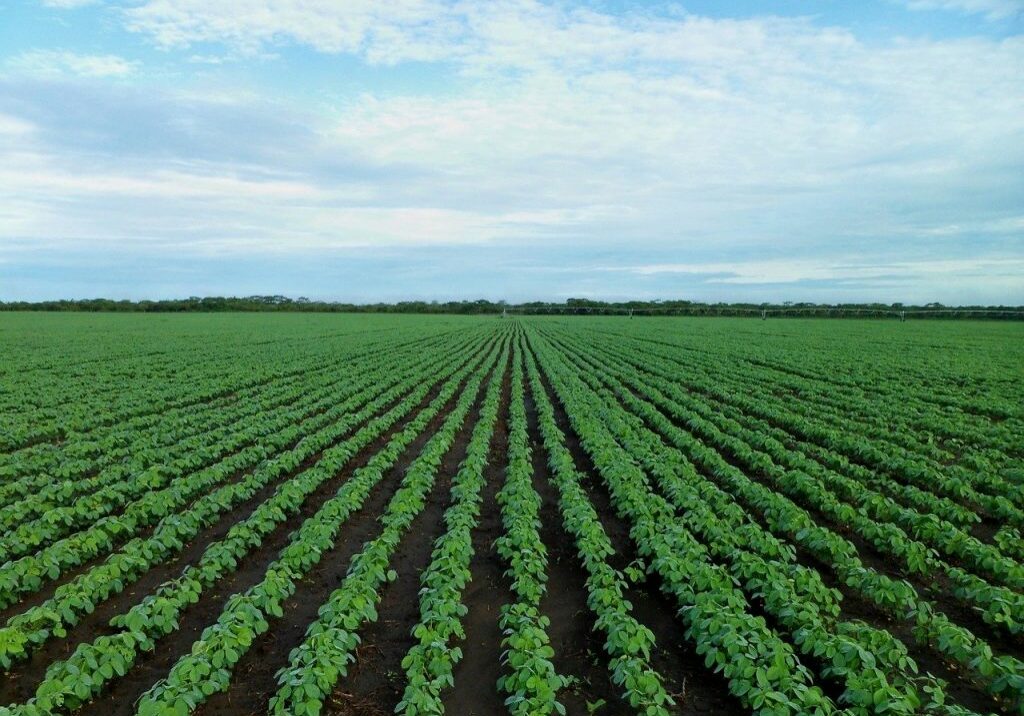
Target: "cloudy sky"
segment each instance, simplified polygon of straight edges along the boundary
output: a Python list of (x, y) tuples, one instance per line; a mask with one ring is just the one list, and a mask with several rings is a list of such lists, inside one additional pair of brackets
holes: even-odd
[(46, 0), (39, 2), (0, 0), (0, 300), (104, 296), (122, 298), (268, 293), (359, 301), (427, 298), (563, 299), (569, 296), (765, 300), (1024, 303), (1024, 0), (905, 0), (639, 3), (622, 0), (447, 2), (443, 0)]

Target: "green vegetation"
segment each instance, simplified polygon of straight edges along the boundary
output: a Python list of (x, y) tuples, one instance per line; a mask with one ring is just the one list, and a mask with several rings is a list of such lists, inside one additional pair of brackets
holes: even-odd
[[(0, 315), (0, 620), (1, 716), (97, 713), (163, 715), (264, 712), (300, 716), (374, 709), (411, 715), (453, 713), (454, 695), (483, 712), (497, 700), (514, 716), (599, 712), (658, 716), (702, 710), (758, 714), (1024, 714), (1024, 331), (1018, 323), (519, 316), (21, 314)], [(579, 615), (594, 641), (569, 643), (565, 622)], [(488, 563), (504, 576), (483, 591), (471, 589)], [(555, 564), (575, 582), (549, 578)]]
[(535, 301), (512, 305), (505, 301), (476, 300), (450, 301), (409, 301), (363, 304), (272, 295), (240, 297), (191, 297), (186, 299), (140, 300), (83, 299), (30, 302), (0, 302), (0, 311), (119, 312), (181, 313), (188, 312), (308, 312), (440, 314), (486, 315), (510, 312), (516, 314), (696, 316), (746, 316), (860, 318), (870, 317), (1011, 320), (1024, 320), (1024, 306), (945, 306), (939, 303), (916, 305), (900, 303), (855, 303), (819, 304), (804, 302), (765, 303), (705, 302), (686, 300), (623, 301), (613, 302), (571, 297), (562, 303)]

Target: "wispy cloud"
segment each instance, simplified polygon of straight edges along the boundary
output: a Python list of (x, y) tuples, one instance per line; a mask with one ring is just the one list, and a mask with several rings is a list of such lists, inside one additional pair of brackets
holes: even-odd
[(912, 10), (941, 10), (980, 15), (992, 20), (1000, 20), (1024, 14), (1024, 3), (1019, 0), (906, 0), (905, 4)]
[(32, 123), (14, 116), (0, 113), (0, 136), (17, 137), (27, 135), (35, 131), (35, 127)]
[(285, 40), (303, 43), (325, 52), (356, 52), (379, 43), (396, 44), (411, 36), (420, 37), (442, 30), (455, 13), (447, 4), (430, 0), (398, 0), (386, 4), (365, 0), (356, 0), (342, 4), (323, 0), (280, 0), (270, 5), (252, 0), (230, 0), (211, 4), (200, 0), (150, 0), (124, 10), (129, 29), (151, 35), (163, 47), (180, 47), (205, 42), (223, 42), (248, 51), (256, 51), (265, 45)]
[(46, 77), (56, 77), (67, 75), (96, 78), (116, 78), (128, 76), (137, 69), (138, 64), (113, 54), (82, 54), (68, 51), (52, 50), (32, 50), (12, 57), (5, 63), (8, 71), (18, 73)]
[(842, 282), (849, 281), (932, 279), (939, 277), (971, 277), (985, 276), (994, 279), (1012, 278), (1018, 287), (1024, 288), (1024, 259), (1015, 257), (883, 262), (870, 262), (861, 257), (847, 256), (830, 259), (804, 259), (764, 260), (710, 263), (658, 264), (627, 266), (593, 267), (587, 270), (602, 272), (626, 272), (646, 276), (662, 274), (684, 274), (705, 276), (708, 283), (739, 284), (792, 284), (814, 281)]
[(62, 9), (72, 9), (97, 4), (102, 0), (41, 0), (44, 6)]

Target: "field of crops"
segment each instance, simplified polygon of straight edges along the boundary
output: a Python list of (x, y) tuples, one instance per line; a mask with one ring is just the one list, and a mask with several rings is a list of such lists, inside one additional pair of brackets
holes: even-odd
[(1005, 323), (566, 317), (449, 317), (304, 314), (128, 315), (0, 314), (0, 716), (64, 714), (457, 714), (1024, 714), (1024, 325)]

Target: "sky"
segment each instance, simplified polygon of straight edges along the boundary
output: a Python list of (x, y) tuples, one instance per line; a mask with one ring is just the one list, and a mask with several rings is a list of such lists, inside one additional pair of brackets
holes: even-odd
[(0, 300), (274, 294), (349, 301), (477, 299), (562, 301), (569, 297), (700, 300), (1024, 304), (1024, 0), (784, 0), (780, 2), (723, 2), (338, 0), (0, 0)]

